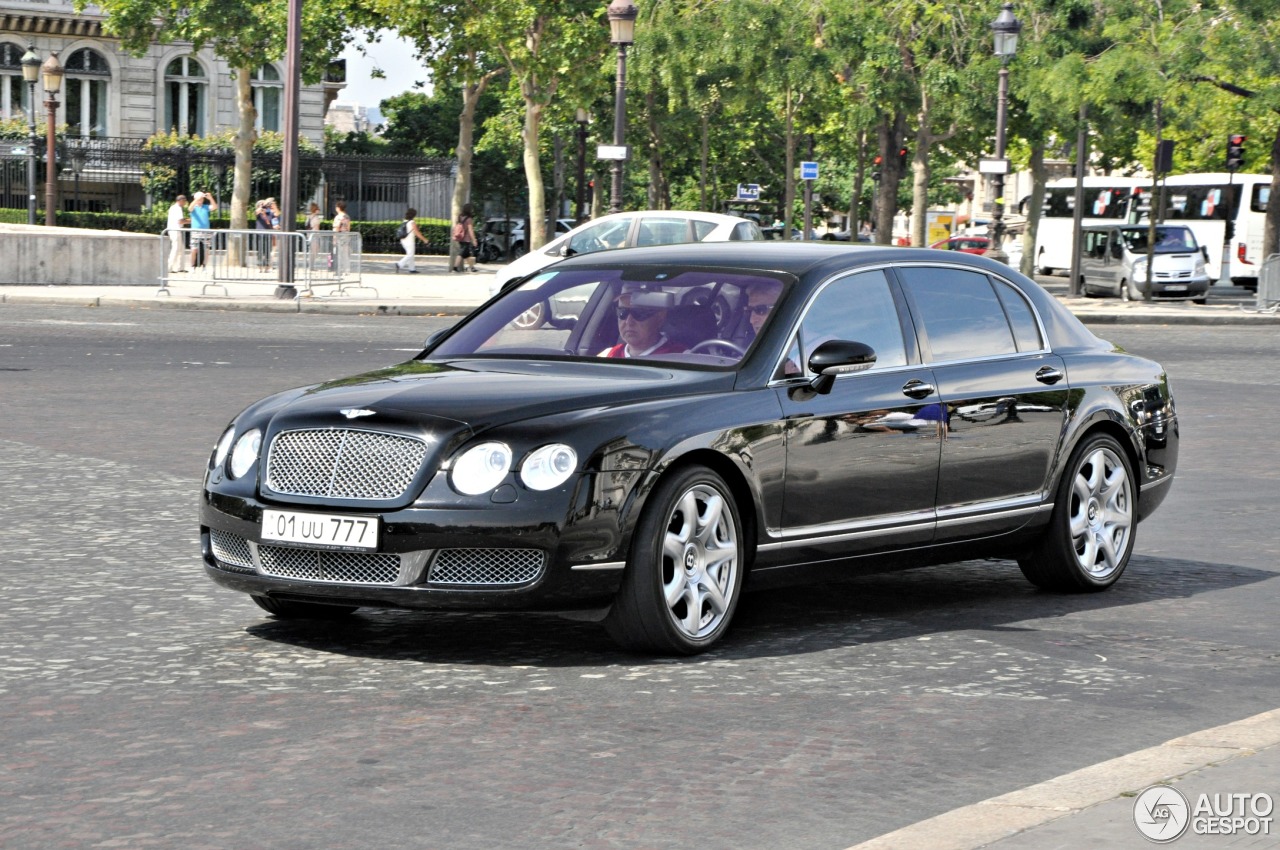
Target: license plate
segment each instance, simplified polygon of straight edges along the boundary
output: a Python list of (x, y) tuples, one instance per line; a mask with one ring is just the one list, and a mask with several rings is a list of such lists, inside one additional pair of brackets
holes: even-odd
[(327, 548), (370, 550), (376, 549), (378, 544), (378, 520), (374, 518), (286, 511), (263, 510), (262, 539)]
[(1165, 290), (1171, 292), (1183, 292), (1187, 291), (1187, 286), (1180, 284), (1171, 284), (1164, 287)]

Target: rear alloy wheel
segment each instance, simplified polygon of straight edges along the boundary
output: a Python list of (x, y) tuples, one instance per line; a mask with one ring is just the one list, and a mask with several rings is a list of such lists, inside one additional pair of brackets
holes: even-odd
[(252, 594), (251, 599), (263, 610), (281, 619), (340, 619), (348, 616), (357, 610), (357, 606), (332, 605), (276, 599)]
[(653, 492), (637, 526), (623, 583), (604, 624), (611, 637), (625, 648), (637, 651), (690, 655), (709, 649), (727, 631), (740, 597), (745, 568), (744, 547), (739, 512), (729, 488), (718, 474), (704, 467), (689, 467), (665, 477)]
[(512, 323), (516, 328), (523, 330), (534, 330), (542, 327), (546, 322), (546, 318), (550, 311), (547, 302), (540, 302), (517, 316)]
[(1057, 489), (1055, 504), (1048, 528), (1032, 551), (1018, 561), (1027, 579), (1042, 589), (1065, 592), (1088, 592), (1104, 590), (1116, 582), (1125, 569), (1133, 548), (1136, 528), (1137, 493), (1129, 460), (1121, 445), (1110, 435), (1098, 434), (1084, 440), (1075, 450)]

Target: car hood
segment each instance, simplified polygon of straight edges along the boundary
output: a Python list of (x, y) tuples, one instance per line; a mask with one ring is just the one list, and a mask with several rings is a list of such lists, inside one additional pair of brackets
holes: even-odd
[(274, 418), (353, 418), (362, 426), (375, 427), (382, 421), (428, 425), (440, 437), (440, 430), (465, 430), (475, 434), (512, 422), (579, 409), (614, 407), (619, 404), (732, 389), (735, 374), (589, 361), (515, 361), (475, 358), (445, 362), (414, 361), (310, 387), (275, 414)]

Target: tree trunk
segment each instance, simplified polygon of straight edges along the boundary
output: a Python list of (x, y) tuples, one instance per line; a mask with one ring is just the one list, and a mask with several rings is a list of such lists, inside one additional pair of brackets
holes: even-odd
[(903, 170), (897, 160), (905, 131), (906, 119), (904, 112), (896, 112), (893, 117), (891, 125), (888, 118), (882, 119), (877, 131), (881, 163), (881, 178), (877, 200), (875, 241), (879, 244), (888, 245), (893, 243), (893, 225), (897, 210), (897, 197)]
[[(493, 75), (483, 75), (476, 83), (464, 82), (462, 89), (462, 106), (459, 115), (459, 135), (456, 149), (457, 173), (451, 204), (451, 221), (457, 221), (465, 204), (470, 201), (474, 137), (475, 114), (480, 99)], [(450, 238), (449, 243), (450, 268), (456, 265), (458, 245)]]
[(708, 182), (709, 138), (709, 117), (704, 111), (701, 115), (701, 148), (700, 171), (700, 210), (709, 212), (708, 203)]
[(927, 227), (928, 223), (928, 189), (930, 174), (928, 158), (930, 147), (930, 136), (927, 130), (925, 123), (917, 133), (915, 139), (915, 150), (912, 157), (913, 187), (911, 245), (921, 247), (928, 245)]
[(788, 86), (785, 96), (785, 135), (784, 204), (783, 219), (784, 225), (783, 238), (790, 240), (794, 211), (795, 189), (795, 138), (794, 134), (792, 92)]
[(1026, 218), (1026, 225), (1022, 237), (1023, 251), (1019, 271), (1028, 276), (1032, 276), (1036, 259), (1034, 253), (1044, 200), (1047, 174), (1044, 162), (1045, 145), (1042, 138), (1033, 143), (1031, 149), (1030, 166), (1033, 182)]
[[(1265, 215), (1262, 248), (1262, 257), (1264, 261), (1273, 254), (1280, 253), (1280, 203), (1269, 203)], [(1270, 198), (1280, 198), (1280, 129), (1277, 130), (1272, 143)]]
[(528, 189), (528, 215), (529, 221), (527, 235), (526, 250), (531, 251), (541, 248), (546, 243), (545, 215), (546, 217), (545, 188), (541, 172), (538, 147), (542, 105), (527, 90), (524, 97), (525, 103), (525, 120), (522, 132), (523, 148), (523, 161)]
[(860, 209), (865, 177), (866, 130), (859, 130), (857, 141), (857, 152), (856, 167), (852, 183), (847, 226), (850, 232), (851, 241), (855, 240), (860, 229), (861, 222)]
[[(255, 126), (257, 116), (250, 83), (251, 68), (241, 68), (234, 71), (236, 102), (239, 118), (239, 126), (233, 139), (234, 157), (230, 226), (234, 230), (243, 230), (248, 228), (247, 211), (251, 192), (253, 147), (257, 137)], [(228, 263), (234, 266), (243, 265), (247, 259), (243, 240), (235, 239), (228, 242)]]

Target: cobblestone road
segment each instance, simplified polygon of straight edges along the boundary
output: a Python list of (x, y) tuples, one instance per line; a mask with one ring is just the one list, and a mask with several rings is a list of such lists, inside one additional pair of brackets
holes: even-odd
[[(596, 625), (555, 619), (362, 611), (345, 624), (278, 622), (203, 577), (196, 538), (197, 473), (210, 443), (239, 402), (314, 373), (330, 375), (393, 361), (396, 338), (425, 336), (422, 327), (248, 319), (216, 328), (203, 317), (146, 316), (131, 325), (39, 325), (37, 314), (1, 310), (0, 367), (31, 370), (0, 373), (6, 405), (23, 423), (0, 431), (0, 712), (0, 833), (5, 850), (64, 848), (840, 848), (913, 821), (1191, 731), (1277, 707), (1276, 544), (1268, 512), (1247, 510), (1246, 493), (1275, 506), (1276, 466), (1234, 457), (1258, 436), (1242, 423), (1276, 415), (1277, 396), (1226, 403), (1241, 376), (1238, 345), (1275, 351), (1269, 340), (1132, 331), (1126, 345), (1175, 345), (1184, 371), (1177, 380), (1188, 470), (1167, 506), (1139, 533), (1139, 553), (1114, 591), (1084, 598), (1039, 594), (1006, 562), (971, 562), (830, 585), (748, 595), (730, 638), (713, 653), (690, 660), (651, 660), (618, 653)], [(86, 352), (122, 352), (109, 366), (84, 367)], [(1203, 432), (1230, 412), (1233, 421), (1209, 441)]]

